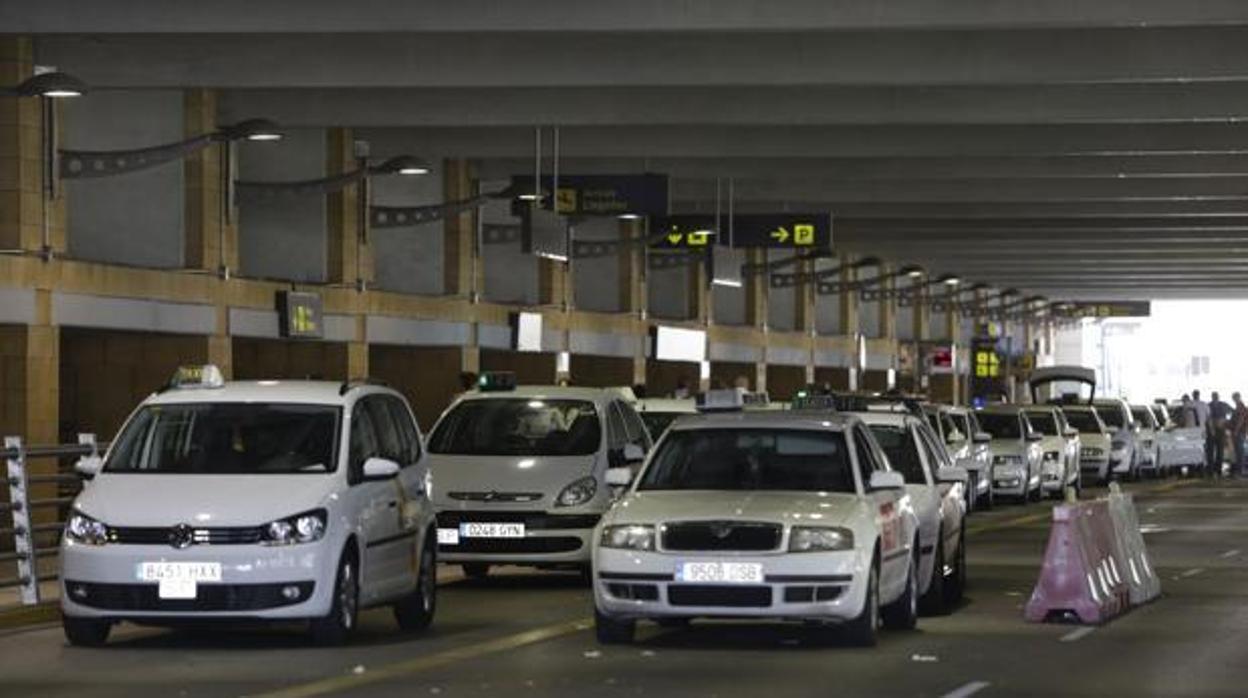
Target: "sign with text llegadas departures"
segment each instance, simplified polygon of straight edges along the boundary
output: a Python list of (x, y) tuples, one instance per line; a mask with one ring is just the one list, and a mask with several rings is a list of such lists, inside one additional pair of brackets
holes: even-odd
[[(624, 214), (651, 216), (662, 216), (668, 214), (668, 179), (666, 175), (649, 173), (636, 175), (560, 175), (556, 186), (552, 176), (542, 176), (542, 207), (561, 215), (576, 216), (616, 216)], [(510, 189), (518, 195), (535, 191), (534, 176), (512, 176)], [(553, 202), (550, 194), (554, 190)]]
[(776, 213), (772, 214), (737, 214), (732, 216), (730, 227), (727, 216), (720, 217), (717, 231), (715, 216), (706, 214), (676, 215), (655, 219), (650, 230), (664, 234), (652, 243), (656, 248), (678, 248), (703, 247), (711, 243), (739, 248), (762, 248), (797, 250), (829, 250), (832, 243), (831, 215), (824, 213)]

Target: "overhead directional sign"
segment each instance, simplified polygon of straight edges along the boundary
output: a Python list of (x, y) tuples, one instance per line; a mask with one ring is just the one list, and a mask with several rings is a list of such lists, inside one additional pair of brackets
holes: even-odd
[(1068, 317), (1147, 317), (1151, 315), (1151, 301), (1073, 301), (1075, 302), (1059, 303), (1052, 306), (1055, 314)]
[[(543, 208), (565, 215), (605, 215), (615, 216), (626, 214), (661, 216), (668, 214), (668, 176), (659, 174), (621, 175), (561, 175), (556, 184), (552, 176), (542, 176)], [(535, 191), (534, 176), (516, 176), (511, 178), (511, 190), (518, 195)], [(554, 193), (552, 204), (551, 193), (553, 189)]]
[(711, 243), (738, 248), (763, 248), (800, 250), (827, 250), (832, 244), (831, 217), (827, 214), (801, 214), (780, 213), (776, 214), (750, 214), (734, 215), (729, 222), (727, 215), (719, 218), (718, 235), (716, 235), (716, 216), (707, 214), (677, 215), (654, 219), (651, 229), (657, 232), (666, 232), (666, 236), (653, 244), (657, 247), (700, 247)]
[(289, 291), (282, 290), (277, 292), (277, 307), (279, 315), (279, 332), (282, 337), (293, 338), (318, 339), (323, 337), (322, 312), (322, 298), (318, 293)]

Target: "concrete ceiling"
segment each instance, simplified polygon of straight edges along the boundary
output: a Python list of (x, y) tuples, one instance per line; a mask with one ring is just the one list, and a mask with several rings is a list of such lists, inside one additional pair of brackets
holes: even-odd
[(269, 116), (290, 127), (345, 125), (363, 129), (375, 152), (473, 157), (489, 179), (531, 171), (534, 126), (560, 126), (563, 172), (666, 172), (679, 210), (711, 210), (717, 178), (732, 178), (737, 210), (829, 210), (835, 215), (835, 242), (843, 249), (1061, 299), (1248, 296), (1248, 3), (1238, 0), (1077, 0), (1058, 3), (1029, 0), (632, 0), (628, 2), (451, 0), (436, 2), (294, 0), (132, 1), (122, 5), (65, 0), (0, 0), (0, 31), (35, 34), (38, 59), (79, 75), (98, 89), (202, 86), (222, 89), (223, 119)]

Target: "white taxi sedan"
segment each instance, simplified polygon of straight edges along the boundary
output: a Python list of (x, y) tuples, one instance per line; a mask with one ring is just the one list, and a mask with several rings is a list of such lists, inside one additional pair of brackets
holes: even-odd
[(673, 424), (629, 491), (599, 524), (594, 543), (594, 584), (597, 638), (604, 643), (631, 642), (638, 620), (677, 621), (695, 618), (747, 617), (814, 622), (821, 627), (841, 626), (855, 644), (874, 645), (879, 618), (892, 629), (915, 626), (919, 585), (918, 524), (902, 475), (889, 469), (888, 460), (869, 430), (857, 416), (764, 412), (713, 415)]
[(307, 620), (314, 640), (323, 644), (340, 644), (355, 630), (359, 608), (391, 604), (401, 628), (422, 629), (432, 620), (436, 599), (434, 513), (427, 495), (427, 470), (420, 435), (408, 404), (398, 392), (374, 385), (304, 381), (225, 382), (212, 366), (181, 371), (169, 388), (147, 398), (126, 422), (104, 459), (85, 459), (77, 468), (91, 480), (74, 502), (61, 542), (61, 608), (65, 634), (72, 645), (100, 645), (120, 620), (156, 625), (195, 621)]
[(964, 468), (954, 466), (925, 421), (915, 416), (898, 412), (890, 413), (870, 412), (859, 415), (868, 426), (889, 459), (892, 468), (902, 474), (920, 526), (920, 583), (921, 605), (926, 613), (945, 614), (961, 599), (965, 585), (966, 557), (964, 530), (966, 507), (964, 490), (969, 476)]

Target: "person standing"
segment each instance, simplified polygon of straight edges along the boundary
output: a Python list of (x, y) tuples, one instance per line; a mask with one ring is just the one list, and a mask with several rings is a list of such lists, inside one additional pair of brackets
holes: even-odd
[(1209, 405), (1202, 400), (1200, 390), (1192, 390), (1192, 409), (1195, 416), (1195, 426), (1201, 427), (1204, 438), (1204, 454), (1205, 454), (1203, 471), (1207, 473), (1212, 457), (1212, 443), (1209, 434), (1210, 429), (1209, 424)]
[(1231, 419), (1231, 433), (1234, 458), (1230, 473), (1235, 476), (1243, 476), (1245, 467), (1244, 457), (1245, 453), (1245, 438), (1248, 438), (1248, 408), (1243, 401), (1240, 392), (1235, 392), (1232, 396), (1234, 407)]
[(1187, 394), (1182, 394), (1179, 412), (1179, 426), (1182, 428), (1192, 428), (1198, 426), (1195, 412), (1193, 408), (1191, 397)]
[(1211, 400), (1208, 407), (1209, 411), (1209, 426), (1207, 437), (1211, 443), (1207, 448), (1212, 456), (1209, 464), (1214, 477), (1220, 477), (1222, 473), (1222, 465), (1225, 460), (1226, 452), (1226, 443), (1232, 410), (1230, 405), (1220, 400), (1219, 393), (1215, 391), (1211, 393)]

